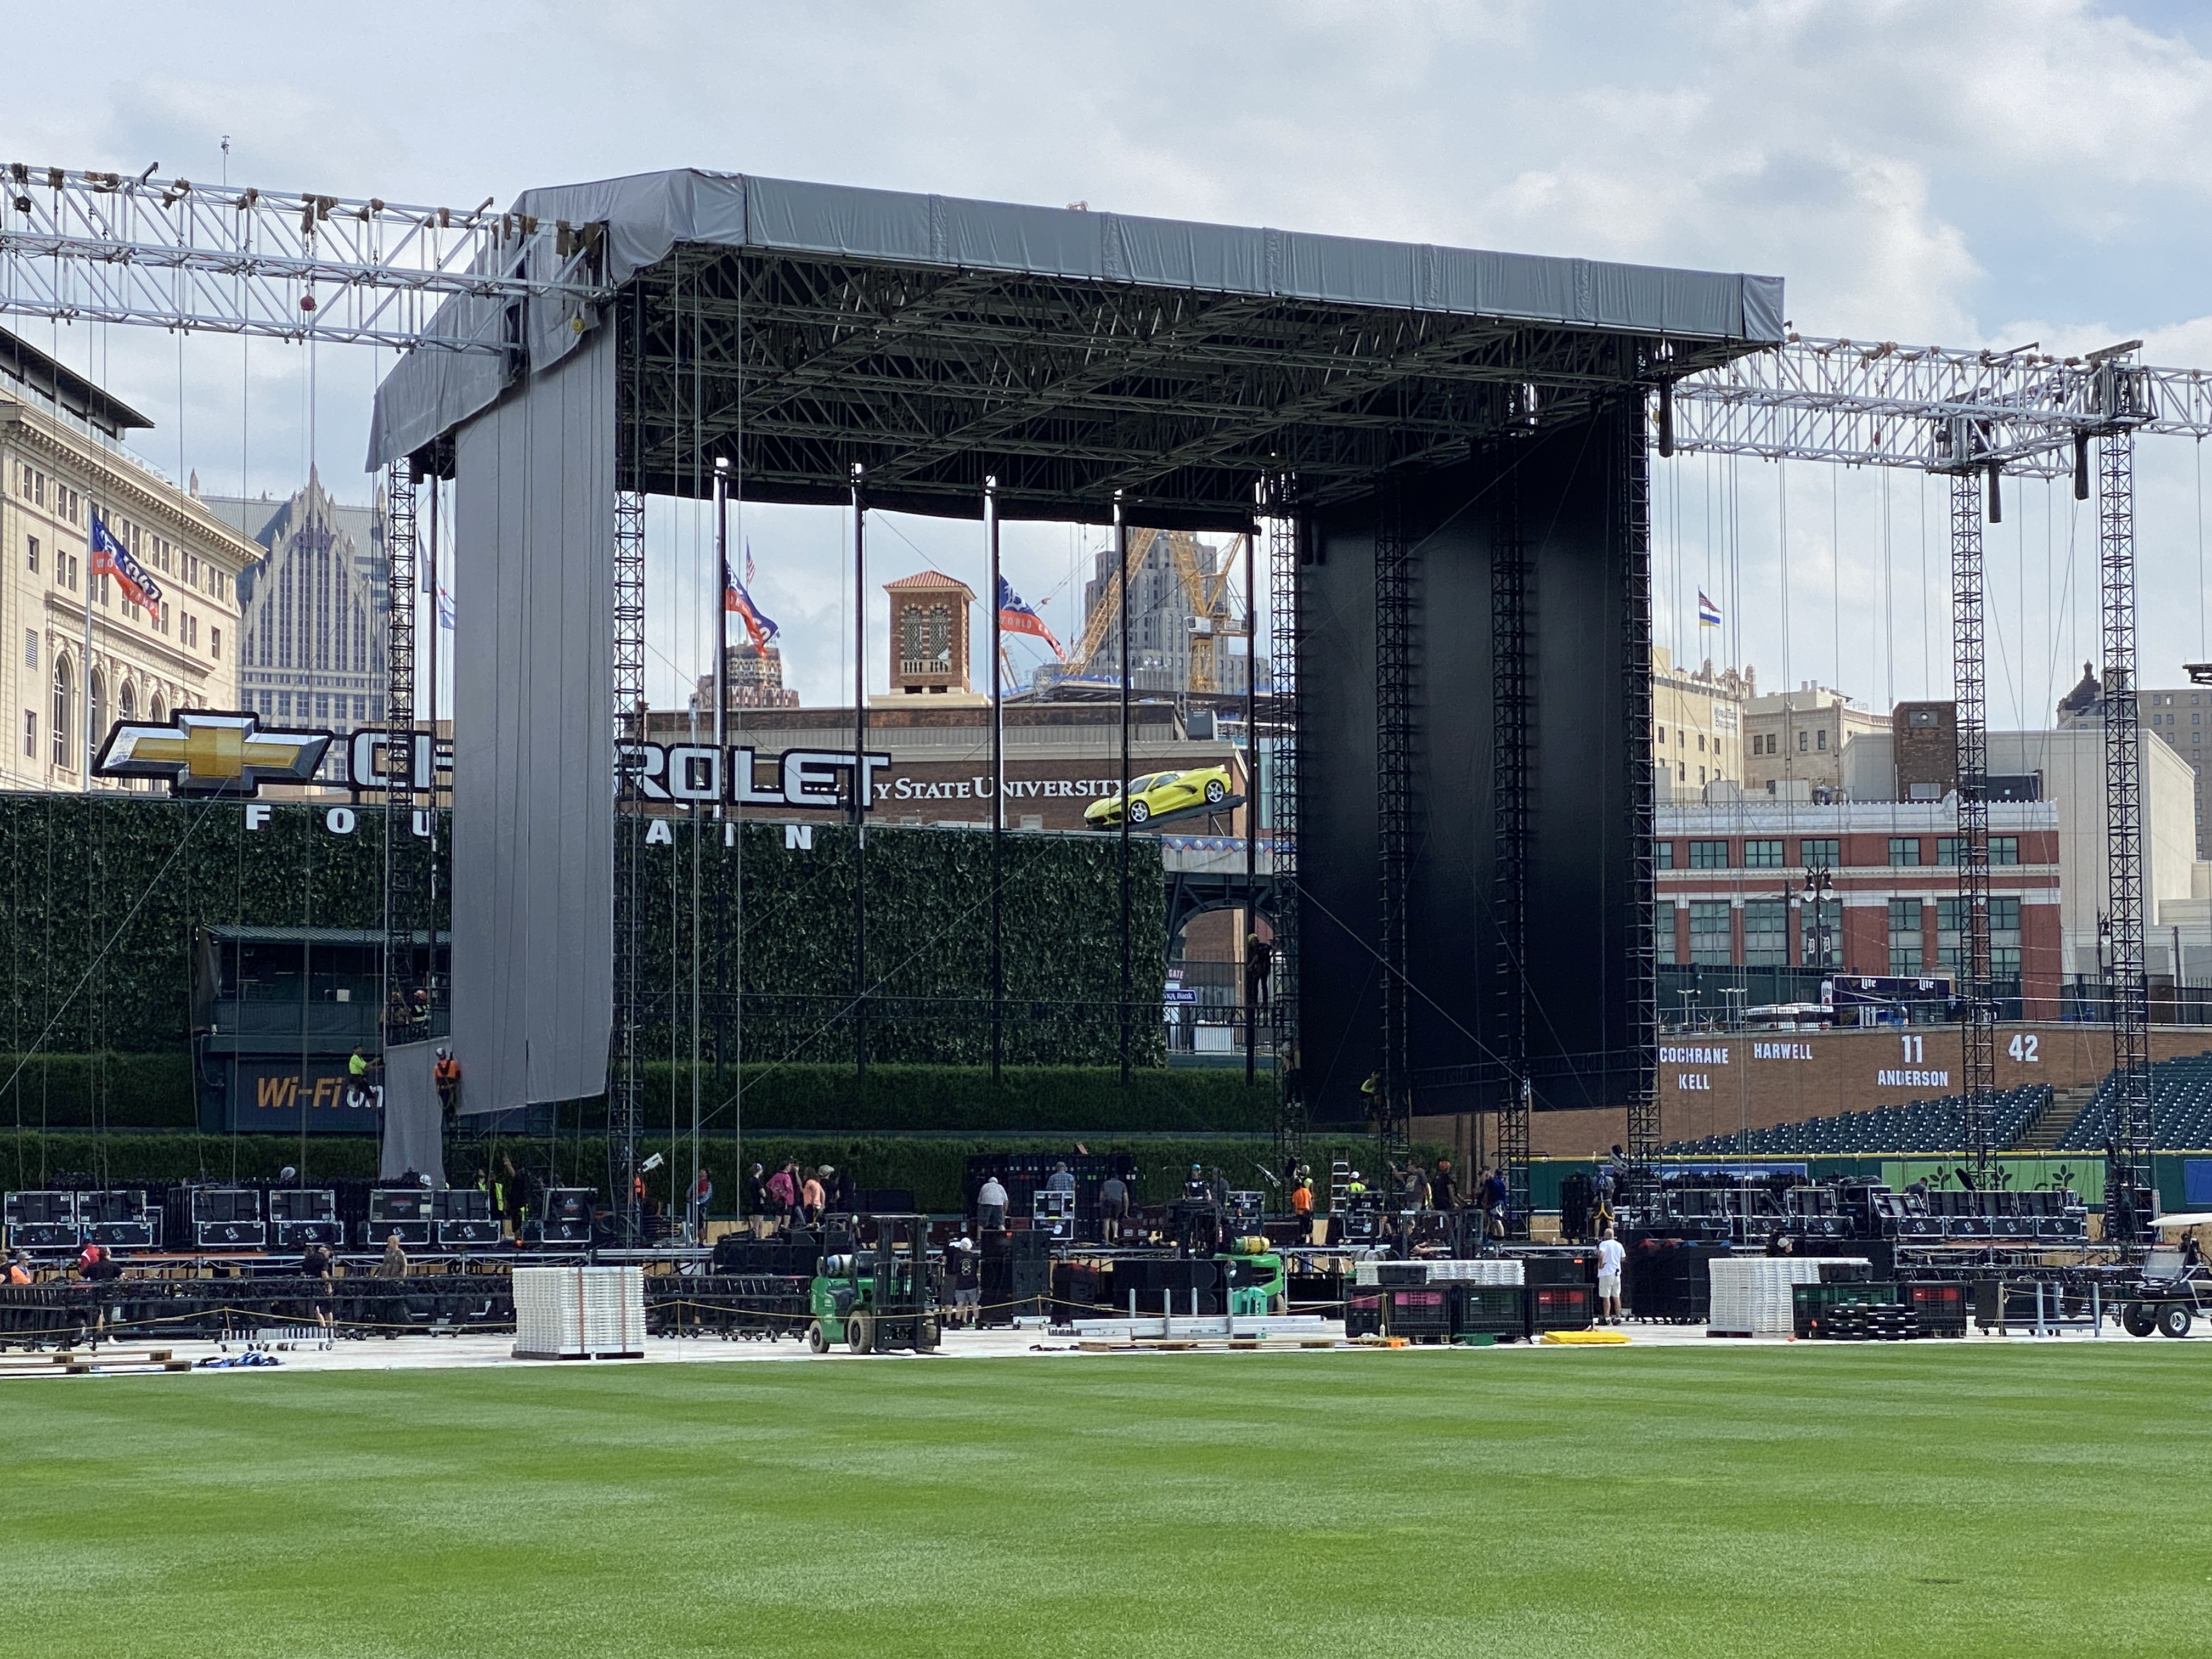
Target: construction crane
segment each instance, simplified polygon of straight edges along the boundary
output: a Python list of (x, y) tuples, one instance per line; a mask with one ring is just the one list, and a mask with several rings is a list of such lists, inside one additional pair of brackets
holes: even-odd
[(1237, 635), (1226, 600), (1226, 587), (1246, 537), (1238, 537), (1212, 575), (1202, 568), (1198, 542), (1192, 532), (1139, 528), (1131, 531), (1126, 570), (1111, 571), (1085, 619), (1083, 633), (1066, 659), (1071, 674), (1088, 673), (1118, 619), (1124, 574), (1142, 570), (1159, 538), (1165, 538), (1170, 566), (1185, 606), (1185, 625), (1190, 635), (1189, 691), (1210, 695), (1219, 691), (1216, 640)]

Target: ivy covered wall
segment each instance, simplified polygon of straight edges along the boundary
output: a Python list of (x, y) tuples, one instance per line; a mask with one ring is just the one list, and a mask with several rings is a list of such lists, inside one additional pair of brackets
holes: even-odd
[[(327, 829), (328, 805), (270, 804), (266, 823), (249, 830), (243, 805), (132, 795), (0, 794), (0, 915), (9, 947), (0, 957), (0, 1050), (11, 1054), (182, 1053), (190, 1037), (191, 955), (198, 929), (210, 925), (373, 928), (383, 926), (384, 816), (374, 805), (355, 809), (352, 834)], [(744, 1000), (744, 1059), (749, 1064), (850, 1060), (854, 963), (853, 831), (817, 826), (810, 848), (786, 848), (782, 825), (744, 825), (742, 848), (726, 843), (721, 825), (676, 823), (670, 842), (639, 846), (636, 867), (645, 1060), (688, 1059), (696, 942), (702, 1055), (735, 1061), (740, 954)], [(866, 834), (868, 1046), (872, 1059), (938, 1065), (986, 1064), (989, 1056), (990, 841), (977, 833), (872, 828)], [(1116, 839), (1013, 835), (1004, 842), (1005, 1057), (1009, 1065), (1118, 1065), (1122, 987), (1121, 869)], [(1158, 846), (1140, 838), (1131, 848), (1128, 1020), (1133, 1062), (1164, 1065), (1164, 896)], [(429, 842), (403, 835), (393, 849), (426, 892)]]
[[(733, 1022), (742, 958), (745, 1062), (850, 1061), (854, 1051), (854, 832), (848, 827), (816, 827), (810, 848), (787, 847), (781, 824), (731, 826), (672, 822), (672, 845), (644, 845), (638, 863), (647, 1060), (688, 1060), (696, 915), (702, 1057), (736, 1060), (740, 1036)], [(987, 1065), (990, 1057), (991, 843), (986, 834), (871, 827), (866, 846), (866, 1023), (871, 1060), (939, 1065)], [(1117, 838), (1019, 835), (1005, 837), (1001, 897), (1005, 1063), (1024, 1066), (1118, 1066), (1121, 1042), (1121, 884)], [(1133, 838), (1130, 856), (1129, 1036), (1134, 1065), (1164, 1066), (1165, 890), (1157, 842)]]

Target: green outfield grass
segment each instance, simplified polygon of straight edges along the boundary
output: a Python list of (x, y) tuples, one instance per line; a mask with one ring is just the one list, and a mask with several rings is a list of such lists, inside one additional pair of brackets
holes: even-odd
[(1966, 1347), (1923, 1342), (1908, 1349), (1394, 1352), (258, 1375), (0, 1383), (0, 1654), (384, 1655), (1322, 1655), (1722, 1656), (2190, 1653), (2212, 1645), (2212, 1344)]

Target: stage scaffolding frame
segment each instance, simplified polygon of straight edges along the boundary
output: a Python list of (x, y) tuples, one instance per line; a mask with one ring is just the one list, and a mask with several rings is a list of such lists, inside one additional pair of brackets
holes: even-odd
[(1497, 1132), (1497, 1156), (1508, 1187), (1508, 1225), (1525, 1236), (1528, 1210), (1531, 1095), (1527, 1044), (1528, 991), (1526, 961), (1527, 846), (1529, 811), (1528, 591), (1527, 550), (1520, 514), (1518, 475), (1510, 453), (1499, 478), (1490, 574), (1493, 772), (1492, 824), (1494, 854), (1492, 903), (1498, 946), (1492, 999), (1493, 1017), (1488, 1047), (1504, 1073)]

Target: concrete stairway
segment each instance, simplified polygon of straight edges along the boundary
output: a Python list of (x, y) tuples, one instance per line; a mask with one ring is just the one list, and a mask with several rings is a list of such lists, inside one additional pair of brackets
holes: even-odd
[(2095, 1085), (2056, 1091), (2051, 1102), (2029, 1125), (2015, 1143), (2006, 1150), (2021, 1152), (2049, 1152), (2056, 1150), (2058, 1141), (2095, 1093)]

